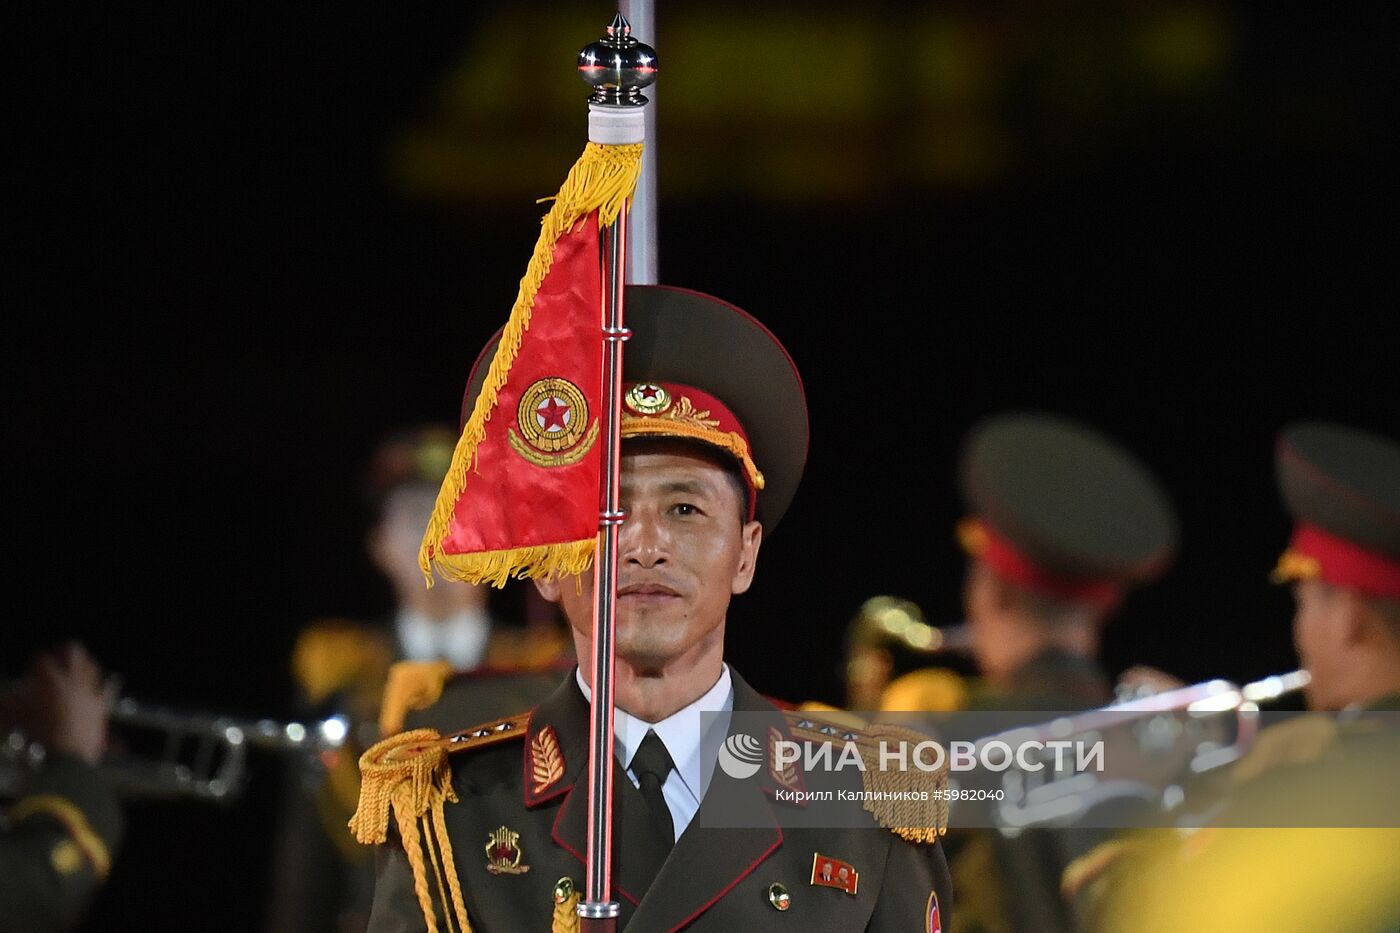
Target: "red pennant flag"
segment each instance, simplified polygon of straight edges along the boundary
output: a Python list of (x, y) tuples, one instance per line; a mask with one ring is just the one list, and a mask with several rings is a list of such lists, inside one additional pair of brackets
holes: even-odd
[(618, 216), (636, 184), (642, 146), (602, 146), (591, 143), (571, 172), (543, 223), (541, 236), (480, 393), (459, 440), (420, 553), (420, 564), (431, 585), (433, 568), (446, 579), (501, 585), (509, 578), (583, 572), (591, 561), (597, 534), (601, 466), (600, 417), (605, 400), (602, 375), (602, 311), (599, 230)]

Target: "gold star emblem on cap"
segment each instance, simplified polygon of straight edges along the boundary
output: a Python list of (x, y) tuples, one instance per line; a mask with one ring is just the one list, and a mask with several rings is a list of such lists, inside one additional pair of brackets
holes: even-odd
[(640, 383), (631, 387), (626, 394), (624, 399), (627, 407), (642, 415), (654, 415), (665, 411), (671, 406), (671, 398), (668, 392), (661, 386), (650, 383)]

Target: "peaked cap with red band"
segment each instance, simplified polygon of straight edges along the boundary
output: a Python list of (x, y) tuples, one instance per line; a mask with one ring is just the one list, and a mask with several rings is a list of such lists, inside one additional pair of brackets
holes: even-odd
[(1106, 608), (1116, 605), (1130, 586), (1153, 578), (1168, 565), (1177, 544), (1177, 522), (1171, 503), (1150, 472), (1129, 453), (1096, 431), (1062, 418), (1032, 413), (997, 416), (975, 428), (964, 444), (961, 465), (963, 495), (972, 514), (959, 525), (959, 537), (966, 551), (986, 562), (1000, 577), (1046, 597)]
[[(732, 457), (748, 489), (750, 517), (758, 517), (770, 533), (791, 503), (805, 466), (809, 436), (807, 404), (801, 378), (790, 356), (774, 335), (755, 318), (732, 304), (699, 292), (664, 286), (628, 285), (625, 297), (625, 322), (632, 335), (624, 346), (622, 438), (671, 437), (705, 444)], [(473, 367), (464, 397), (463, 412), (470, 413), (499, 339), (499, 333), (486, 345)]]
[(1311, 422), (1291, 426), (1280, 435), (1276, 450), (1276, 469), (1281, 494), (1295, 522), (1294, 534), (1273, 575), (1280, 582), (1314, 578), (1381, 599), (1400, 599), (1400, 444), (1370, 433), (1334, 424)]
[(380, 506), (391, 491), (406, 485), (439, 487), (451, 464), (457, 436), (449, 424), (428, 424), (396, 431), (387, 437), (376, 450), (366, 470), (363, 483), (365, 496), (371, 505)]

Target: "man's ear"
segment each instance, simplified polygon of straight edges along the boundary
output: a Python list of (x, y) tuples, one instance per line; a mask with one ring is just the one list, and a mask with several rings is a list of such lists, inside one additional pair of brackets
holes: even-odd
[(758, 553), (760, 549), (763, 535), (762, 524), (756, 520), (745, 524), (741, 530), (741, 547), (740, 558), (731, 585), (731, 592), (736, 595), (744, 593), (750, 588), (754, 575)]
[(1335, 614), (1333, 620), (1335, 635), (1345, 645), (1356, 645), (1375, 638), (1379, 632), (1376, 627), (1382, 625), (1382, 620), (1367, 599), (1351, 588), (1337, 588), (1333, 594), (1334, 602), (1332, 609)]
[(558, 604), (560, 600), (560, 584), (557, 576), (552, 575), (544, 578), (535, 578), (532, 582), (543, 599), (551, 603)]
[(1008, 610), (1012, 605), (1013, 594), (997, 573), (980, 558), (971, 557), (968, 561), (964, 579), (963, 597), (969, 613), (978, 614), (985, 612), (1000, 614)]
[(984, 564), (982, 569), (989, 595), (995, 609), (999, 612), (1007, 612), (1015, 609), (1018, 599), (1018, 591), (989, 566)]

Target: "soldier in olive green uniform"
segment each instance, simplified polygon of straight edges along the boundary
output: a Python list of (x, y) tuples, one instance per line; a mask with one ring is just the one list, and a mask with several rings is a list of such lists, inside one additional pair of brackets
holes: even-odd
[[(763, 536), (776, 525), (796, 490), (807, 450), (806, 403), (796, 368), (774, 336), (744, 312), (703, 294), (659, 287), (630, 287), (627, 298), (628, 343), (624, 379), (622, 502), (629, 516), (621, 529), (616, 654), (617, 737), (614, 788), (613, 879), (622, 930), (639, 931), (766, 929), (943, 931), (951, 908), (950, 886), (936, 825), (829, 829), (785, 826), (778, 790), (799, 779), (771, 758), (745, 781), (719, 768), (702, 735), (742, 713), (766, 716), (769, 752), (777, 735), (824, 736), (812, 721), (777, 710), (722, 661), (729, 598), (749, 588)], [(575, 929), (573, 911), (584, 869), (587, 794), (588, 672), (575, 670), (534, 710), (469, 729), (444, 746), (424, 731), (386, 740), (363, 761), (366, 791), (355, 823), (363, 838), (382, 838), (391, 787), (399, 828), (412, 836), (383, 846), (371, 931), (424, 930), (433, 914), (465, 914), (476, 931)], [(540, 582), (544, 596), (562, 603), (581, 657), (591, 657), (592, 583), (585, 577)], [(442, 808), (447, 846), (434, 847), (434, 798)], [(479, 365), (467, 395), (474, 397), (485, 367)], [(406, 804), (425, 815), (405, 821)]]
[[(1083, 425), (1048, 415), (1014, 414), (992, 418), (971, 432), (962, 451), (961, 484), (970, 515), (959, 524), (958, 536), (969, 557), (964, 598), (971, 649), (984, 681), (969, 699), (969, 709), (1027, 713), (1028, 722), (1043, 719), (1041, 712), (1082, 710), (1112, 702), (1110, 682), (1097, 659), (1101, 628), (1133, 587), (1157, 576), (1173, 556), (1177, 535), (1175, 513), (1162, 489), (1145, 467), (1115, 443)], [(1069, 930), (1072, 922), (1059, 890), (1063, 868), (1094, 841), (1068, 831), (1030, 830), (1012, 839), (990, 830), (955, 833), (950, 842), (952, 872), (961, 903), (955, 930), (964, 933)]]
[(47, 750), (42, 765), (32, 773), (18, 800), (0, 818), (0, 929), (8, 933), (57, 933), (75, 926), (96, 889), (107, 877), (123, 824), (119, 803), (95, 767), (105, 747), (107, 709), (111, 698), (103, 688), (97, 665), (75, 644), (59, 655), (42, 657), (27, 684), (19, 714), (28, 735)]
[(276, 842), (269, 904), (268, 933), (330, 933), (367, 924), (374, 885), (373, 861), (345, 828), (359, 793), (358, 755), (381, 737), (381, 723), (398, 732), (408, 712), (436, 703), (439, 710), (474, 708), (472, 721), (513, 712), (523, 697), (531, 703), (548, 694), (558, 676), (552, 676), (566, 641), (553, 618), (531, 627), (499, 625), (488, 609), (488, 589), (455, 582), (425, 589), (417, 563), (417, 547), (456, 440), (448, 427), (428, 426), (395, 432), (380, 445), (365, 472), (364, 493), (376, 516), (367, 541), (369, 554), (394, 592), (396, 608), (392, 619), (373, 623), (332, 618), (310, 625), (297, 639), (292, 660), (307, 718), (341, 717), (348, 725), (347, 745), (333, 752), (308, 752), (291, 762)]
[(1293, 426), (1280, 436), (1277, 453), (1279, 487), (1296, 524), (1293, 538), (1275, 570), (1275, 580), (1295, 586), (1294, 641), (1304, 666), (1312, 676), (1307, 690), (1311, 709), (1336, 710), (1358, 707), (1393, 710), (1400, 706), (1400, 445), (1379, 436), (1336, 425), (1312, 422)]
[(1389, 933), (1400, 928), (1400, 797), (1395, 792), (1395, 776), (1400, 773), (1400, 445), (1384, 437), (1333, 424), (1312, 422), (1290, 426), (1279, 438), (1276, 461), (1280, 492), (1295, 522), (1294, 534), (1275, 571), (1275, 580), (1295, 587), (1294, 641), (1304, 667), (1312, 674), (1307, 693), (1310, 709), (1335, 715), (1303, 715), (1267, 728), (1231, 773), (1227, 797), (1208, 826), (1189, 835), (1149, 833), (1119, 841), (1081, 893), (1082, 909), (1096, 931), (1143, 933), (1202, 929), (1267, 930), (1277, 933)]

